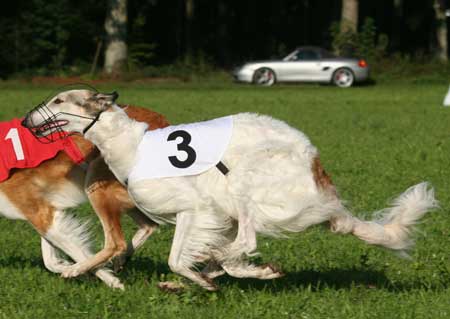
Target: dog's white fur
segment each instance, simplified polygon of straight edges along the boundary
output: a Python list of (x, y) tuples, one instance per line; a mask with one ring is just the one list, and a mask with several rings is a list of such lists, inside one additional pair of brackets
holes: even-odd
[[(278, 277), (279, 273), (272, 269), (248, 265), (244, 256), (256, 250), (255, 232), (275, 237), (290, 232), (299, 232), (315, 224), (330, 221), (335, 232), (352, 233), (368, 243), (403, 252), (413, 244), (410, 235), (411, 227), (428, 211), (437, 205), (433, 192), (425, 182), (412, 187), (394, 201), (393, 206), (382, 211), (380, 220), (373, 221), (363, 221), (351, 215), (335, 194), (322, 189), (316, 184), (311, 165), (319, 153), (304, 134), (281, 121), (262, 115), (245, 113), (233, 115), (234, 125), (232, 138), (222, 161), (231, 171), (225, 176), (214, 168), (196, 176), (155, 179), (130, 182), (128, 189), (137, 206), (153, 220), (177, 224), (168, 264), (172, 270), (196, 282), (206, 289), (216, 289), (212, 281), (193, 269), (196, 263), (213, 259), (230, 275), (238, 277), (253, 277), (265, 279)], [(147, 128), (146, 124), (132, 120), (118, 107), (114, 106), (101, 114), (100, 119), (84, 136), (99, 148), (106, 162), (119, 180), (125, 182), (135, 162), (136, 149)], [(81, 131), (85, 126), (70, 123), (66, 128), (70, 131)], [(85, 110), (73, 106), (69, 112), (84, 115)], [(49, 105), (53, 112), (68, 111), (56, 105)], [(235, 220), (240, 221), (237, 229)]]

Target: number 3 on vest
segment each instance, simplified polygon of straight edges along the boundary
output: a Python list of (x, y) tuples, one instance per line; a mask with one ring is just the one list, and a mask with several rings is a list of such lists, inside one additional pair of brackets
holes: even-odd
[(11, 128), (5, 138), (5, 140), (11, 139), (13, 146), (14, 152), (17, 160), (23, 160), (25, 159), (23, 150), (21, 142), (19, 136), (17, 128)]
[(187, 168), (191, 166), (195, 161), (197, 156), (195, 151), (189, 144), (191, 141), (191, 135), (186, 131), (182, 130), (178, 130), (171, 133), (168, 137), (167, 141), (171, 141), (175, 140), (179, 137), (183, 138), (182, 139), (182, 143), (177, 144), (177, 151), (183, 151), (187, 154), (187, 158), (183, 161), (179, 160), (176, 156), (168, 156), (169, 160), (174, 167), (181, 168)]

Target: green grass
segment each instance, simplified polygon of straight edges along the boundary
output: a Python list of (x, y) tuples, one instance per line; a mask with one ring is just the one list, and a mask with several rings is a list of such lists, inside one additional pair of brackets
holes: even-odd
[[(173, 230), (170, 226), (161, 228), (133, 258), (119, 276), (127, 286), (124, 292), (110, 290), (97, 279), (86, 276), (79, 279), (65, 280), (45, 270), (41, 258), (38, 235), (26, 223), (0, 219), (0, 318), (290, 318), (450, 318), (450, 186), (450, 139), (449, 110), (440, 106), (447, 89), (447, 83), (403, 81), (346, 89), (314, 85), (263, 88), (225, 83), (165, 84), (154, 85), (132, 84), (104, 85), (102, 89), (117, 89), (121, 95), (120, 102), (145, 106), (165, 114), (172, 123), (196, 121), (244, 111), (266, 113), (286, 121), (307, 134), (320, 151), (323, 164), (332, 177), (341, 195), (355, 214), (366, 216), (386, 206), (387, 201), (410, 186), (424, 180), (432, 182), (442, 208), (426, 216), (420, 224), (416, 248), (411, 252), (412, 260), (398, 258), (392, 253), (376, 247), (369, 247), (352, 236), (331, 234), (326, 227), (318, 226), (286, 239), (259, 238), (260, 255), (256, 262), (272, 262), (281, 265), (286, 274), (284, 278), (272, 281), (240, 280), (224, 276), (218, 280), (221, 290), (211, 294), (194, 287), (179, 295), (165, 294), (155, 287), (159, 280), (176, 277), (168, 270), (167, 261)], [(51, 88), (4, 82), (0, 87), (0, 121), (22, 115), (50, 93)], [(101, 229), (89, 206), (85, 205), (73, 212), (79, 216), (93, 219), (97, 245), (101, 243)], [(124, 218), (128, 237), (135, 228), (128, 219)]]

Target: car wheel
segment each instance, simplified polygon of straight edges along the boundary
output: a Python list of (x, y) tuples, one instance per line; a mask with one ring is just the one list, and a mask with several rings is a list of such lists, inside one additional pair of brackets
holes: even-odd
[(273, 85), (276, 81), (276, 77), (274, 71), (268, 68), (261, 68), (257, 70), (256, 70), (253, 76), (253, 83), (257, 85), (265, 86), (269, 86)]
[(354, 75), (352, 71), (350, 69), (346, 68), (338, 68), (333, 74), (332, 81), (336, 86), (341, 87), (343, 88), (352, 86), (354, 83)]

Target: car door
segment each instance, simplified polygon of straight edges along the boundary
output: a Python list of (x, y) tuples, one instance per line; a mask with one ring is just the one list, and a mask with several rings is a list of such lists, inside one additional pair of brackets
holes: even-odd
[(315, 81), (320, 80), (320, 76), (322, 71), (322, 66), (320, 53), (318, 51), (311, 49), (299, 49), (296, 54), (292, 55), (291, 60), (286, 61), (285, 68), (285, 81)]

